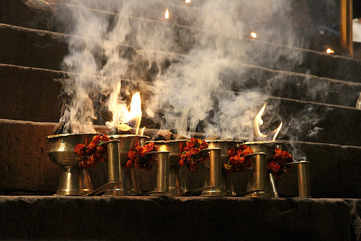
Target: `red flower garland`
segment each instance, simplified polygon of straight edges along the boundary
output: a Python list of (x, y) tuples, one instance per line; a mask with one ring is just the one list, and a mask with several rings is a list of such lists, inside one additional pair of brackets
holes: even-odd
[(237, 148), (232, 148), (228, 150), (228, 158), (224, 163), (224, 167), (227, 171), (232, 172), (238, 172), (243, 170), (246, 168), (250, 168), (252, 164), (250, 158), (247, 158), (247, 155), (252, 154), (253, 150), (249, 146), (245, 145), (241, 145)]
[(134, 148), (129, 151), (128, 154), (128, 160), (126, 164), (124, 165), (128, 168), (129, 168), (133, 166), (136, 168), (151, 168), (151, 156), (146, 154), (152, 151), (154, 151), (154, 143), (152, 142), (145, 145), (141, 146), (139, 142), (137, 142)]
[(209, 156), (207, 152), (201, 152), (209, 147), (208, 146), (208, 145), (204, 140), (196, 138), (192, 138), (188, 141), (187, 141), (180, 155), (179, 162), (180, 167), (181, 166), (185, 166), (183, 165), (186, 164), (190, 171), (196, 171), (199, 165), (199, 164), (203, 162), (209, 158)]
[(74, 152), (78, 155), (79, 167), (84, 168), (88, 168), (93, 166), (97, 163), (100, 162), (104, 162), (107, 157), (106, 153), (106, 149), (103, 145), (108, 141), (110, 140), (108, 136), (106, 135), (97, 135), (93, 137), (91, 141), (88, 145), (84, 144), (77, 144), (74, 149)]
[(276, 148), (275, 149), (274, 154), (271, 160), (269, 160), (268, 165), (268, 170), (274, 174), (277, 178), (279, 178), (281, 174), (286, 172), (287, 163), (289, 163), (293, 161), (292, 155), (289, 152), (281, 150), (282, 149)]

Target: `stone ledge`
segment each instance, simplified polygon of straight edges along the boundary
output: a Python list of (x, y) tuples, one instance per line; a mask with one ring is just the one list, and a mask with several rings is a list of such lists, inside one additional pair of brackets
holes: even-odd
[(306, 200), (288, 199), (267, 200), (263, 199), (227, 198), (200, 198), (130, 197), (44, 197), (28, 196), (12, 197), (0, 196), (0, 238), (6, 240), (124, 240), (135, 241), (140, 240), (155, 241), (170, 240), (174, 241), (191, 240), (206, 241), (233, 240), (253, 241), (262, 240), (277, 241), (288, 240), (297, 241), (312, 240), (345, 241), (356, 240), (357, 232), (357, 222), (352, 222), (360, 216), (352, 206), (360, 205), (360, 200), (324, 199), (310, 199)]

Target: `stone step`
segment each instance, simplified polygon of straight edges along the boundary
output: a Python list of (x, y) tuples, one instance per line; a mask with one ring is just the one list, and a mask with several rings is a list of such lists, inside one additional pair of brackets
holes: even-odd
[[(302, 76), (293, 76), (298, 78), (293, 78), (289, 73), (285, 73), (283, 78), (280, 73), (276, 73), (267, 70), (263, 70), (263, 74), (256, 68), (250, 67), (249, 72), (250, 78), (246, 86), (234, 84), (234, 86), (229, 86), (229, 90), (243, 90), (252, 85), (263, 85), (265, 91), (269, 91), (272, 87), (275, 98), (271, 98), (271, 101), (278, 101), (277, 97), (282, 97), (280, 104), (280, 113), (286, 124), (299, 119), (298, 123), (307, 123), (307, 118), (319, 119), (318, 127), (322, 128), (317, 135), (309, 137), (307, 132), (312, 126), (304, 126), (299, 130), (291, 127), (287, 130), (303, 140), (354, 145), (361, 143), (360, 137), (354, 131), (359, 129), (361, 113), (358, 109), (351, 107), (358, 97), (359, 86), (348, 86), (337, 82), (329, 84), (329, 90), (324, 92), (322, 86), (327, 86), (328, 80), (320, 79), (309, 79)], [(2, 79), (4, 84), (0, 91), (2, 98), (0, 105), (0, 118), (7, 119), (24, 120), (45, 122), (47, 121), (54, 122), (58, 122), (61, 112), (61, 84), (55, 80), (68, 76), (66, 73), (42, 69), (0, 64), (0, 79)], [(144, 120), (148, 128), (157, 128), (151, 120)], [(348, 103), (350, 107), (337, 106)], [(315, 88), (320, 85), (320, 92)], [(343, 92), (346, 96), (338, 94)], [(265, 82), (259, 81), (264, 78)], [(313, 100), (308, 103), (307, 100)]]
[(53, 32), (43, 31), (9, 25), (0, 24), (0, 34), (2, 37), (2, 43), (0, 49), (0, 63), (12, 64), (33, 67), (47, 68), (56, 70), (60, 70), (62, 61), (67, 52), (67, 45), (65, 41), (66, 36), (62, 34), (57, 34)]
[[(256, 88), (267, 95), (304, 101), (316, 102), (322, 104), (329, 104), (352, 110), (355, 105), (361, 90), (361, 83), (352, 83), (338, 80), (307, 75), (297, 74), (285, 71), (278, 71), (248, 64), (242, 66), (242, 73), (226, 73), (221, 77), (224, 81), (225, 88), (231, 91), (245, 91), (249, 89)], [(61, 113), (62, 97), (61, 85), (58, 79), (68, 78), (68, 73), (64, 72), (47, 69), (5, 64), (0, 64), (0, 79), (2, 79), (5, 87), (0, 90), (4, 99), (0, 104), (0, 118), (36, 121), (48, 121), (53, 122), (58, 121)], [(103, 119), (110, 118), (105, 116)]]
[(51, 121), (55, 122), (59, 120), (61, 109), (61, 103), (60, 99), (61, 89), (61, 84), (56, 80), (63, 77), (64, 73), (54, 71), (16, 66), (4, 64), (0, 64), (0, 80), (2, 84), (0, 90), (1, 101), (0, 102), (0, 118), (20, 120), (40, 121), (41, 122)]
[[(6, 120), (0, 119), (0, 176), (2, 177), (0, 181), (0, 189), (2, 194), (19, 193), (29, 193), (46, 194), (55, 193), (57, 187), (58, 177), (60, 169), (48, 159), (47, 150), (46, 136), (52, 134), (56, 126), (56, 123), (46, 123)], [(359, 186), (361, 182), (361, 177), (359, 174), (361, 170), (360, 160), (361, 154), (361, 147), (352, 147), (337, 145), (333, 145), (318, 143), (295, 143), (289, 151), (293, 151), (296, 149), (304, 154), (311, 163), (311, 179), (312, 193), (313, 197), (350, 197), (354, 198), (361, 197), (361, 192)], [(297, 196), (297, 180), (294, 172), (290, 172), (290, 174), (280, 178), (279, 191), (282, 196)], [(101, 176), (104, 171), (105, 166), (99, 166), (91, 170), (91, 174), (94, 179), (94, 185), (97, 186), (104, 184), (104, 176)], [(105, 131), (104, 127), (97, 127), (98, 131), (103, 132)]]
[(67, 198), (63, 197), (9, 196), (0, 196), (0, 224), (2, 228), (0, 238), (5, 240), (132, 240), (163, 241), (167, 240), (178, 241), (192, 240), (203, 241), (213, 241), (226, 240), (230, 241), (243, 240), (261, 241), (265, 240), (274, 241), (318, 241), (322, 240), (335, 241), (357, 241), (360, 234), (360, 210), (355, 208), (360, 206), (360, 200), (330, 199), (310, 199), (306, 200), (288, 199), (268, 199), (218, 198), (181, 197), (177, 198), (157, 197), (77, 197)]
[[(283, 46), (262, 41), (257, 41), (246, 39), (240, 40), (229, 39), (229, 44), (236, 43), (247, 55), (246, 62), (270, 68), (302, 73), (309, 73), (320, 76), (356, 82), (360, 82), (359, 78), (361, 70), (359, 60), (343, 56), (336, 56), (328, 55), (323, 52), (312, 50)], [(49, 0), (45, 1), (35, 0), (15, 0), (8, 2), (3, 0), (0, 12), (0, 22), (15, 25), (58, 32), (69, 30), (70, 26), (62, 24), (60, 19), (55, 16), (64, 16), (69, 10), (69, 8), (75, 8), (75, 4), (67, 4), (67, 1)], [(39, 51), (34, 51), (35, 54), (44, 51), (51, 53), (47, 57), (43, 58), (44, 62), (40, 62), (36, 67), (51, 67), (59, 68), (63, 55), (66, 54), (66, 48), (61, 37), (54, 37), (44, 36), (45, 40), (41, 40), (37, 37), (28, 37), (27, 41), (29, 46), (34, 42), (33, 48), (37, 48), (41, 47)], [(14, 62), (4, 62), (29, 66), (34, 66), (30, 64), (38, 64), (28, 59), (28, 64), (22, 64), (26, 59), (22, 56), (13, 56), (3, 56), (4, 59), (12, 59)], [(186, 36), (195, 34), (195, 30), (184, 28), (180, 25), (174, 25), (174, 32), (182, 36)], [(159, 20), (154, 21), (144, 21), (152, 27), (169, 27)], [(18, 42), (22, 35), (13, 34), (6, 38), (8, 43)], [(107, 17), (114, 18), (114, 14), (108, 11), (100, 11), (94, 8), (93, 12)], [(180, 40), (181, 49), (189, 49), (191, 44)], [(183, 14), (184, 9), (180, 7), (180, 16), (187, 16), (190, 14)], [(2, 55), (6, 55), (11, 52), (1, 51)], [(50, 47), (51, 43), (50, 38), (54, 43), (55, 47)], [(142, 21), (140, 17), (133, 21)], [(331, 17), (326, 14), (325, 18), (321, 22), (326, 18)], [(322, 41), (313, 39), (313, 42)], [(317, 22), (320, 19), (312, 19)], [(43, 2), (49, 2), (50, 4), (46, 4)], [(193, 39), (189, 37), (184, 39)]]

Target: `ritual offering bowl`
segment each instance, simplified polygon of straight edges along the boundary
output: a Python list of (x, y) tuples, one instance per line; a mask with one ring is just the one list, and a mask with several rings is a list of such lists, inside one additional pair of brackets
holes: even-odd
[(139, 194), (139, 185), (136, 178), (134, 166), (130, 167), (127, 167), (126, 164), (128, 160), (128, 152), (136, 146), (140, 144), (141, 140), (148, 138), (149, 137), (137, 135), (110, 135), (110, 140), (107, 144), (108, 159), (107, 162), (108, 183), (105, 186), (104, 194), (113, 196), (130, 195), (135, 195)]
[(74, 152), (74, 148), (79, 144), (85, 144), (90, 143), (93, 137), (98, 134), (92, 133), (87, 133), (85, 134), (67, 134), (51, 135), (47, 137), (48, 143), (48, 154), (50, 159), (58, 165), (62, 167), (62, 172), (59, 178), (58, 188), (56, 192), (57, 195), (64, 195), (68, 196), (77, 195), (85, 195), (92, 192), (93, 190), (91, 179), (87, 170), (79, 167), (79, 159), (78, 155)]

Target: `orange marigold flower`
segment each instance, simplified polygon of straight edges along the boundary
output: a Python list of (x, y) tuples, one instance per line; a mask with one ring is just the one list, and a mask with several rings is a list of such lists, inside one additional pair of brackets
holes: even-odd
[(84, 144), (77, 144), (74, 149), (74, 152), (79, 155), (83, 155), (84, 151), (82, 150), (86, 147), (85, 146)]
[(272, 172), (276, 174), (280, 171), (281, 167), (276, 161), (272, 161), (268, 163), (268, 167)]

